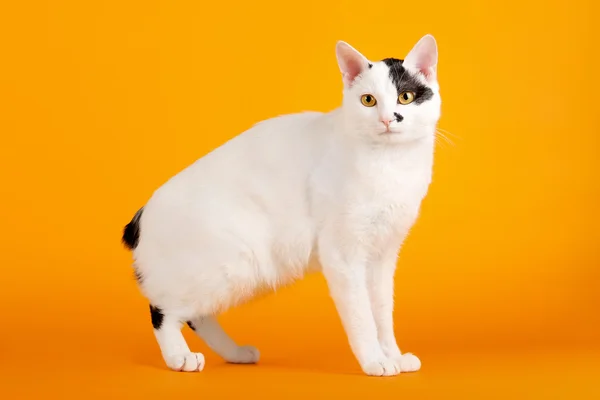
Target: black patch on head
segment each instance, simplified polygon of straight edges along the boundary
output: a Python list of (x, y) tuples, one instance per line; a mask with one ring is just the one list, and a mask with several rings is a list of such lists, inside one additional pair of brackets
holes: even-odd
[(389, 75), (397, 89), (398, 96), (399, 94), (405, 91), (411, 91), (415, 93), (414, 104), (420, 104), (432, 98), (433, 96), (433, 91), (428, 87), (424, 85), (403, 67), (403, 60), (392, 58), (387, 58), (382, 60), (390, 69)]
[(154, 329), (159, 330), (161, 327), (163, 322), (164, 314), (163, 314), (161, 309), (150, 304), (151, 321), (154, 328)]
[(402, 121), (404, 117), (398, 113), (394, 112), (394, 116), (397, 122), (401, 122)]
[(138, 245), (140, 232), (140, 219), (144, 208), (142, 207), (134, 216), (132, 220), (124, 227), (122, 239), (123, 244), (131, 250), (135, 249)]
[(373, 66), (373, 64), (372, 63), (368, 63), (368, 67), (370, 70)]
[(189, 327), (194, 331), (196, 331), (196, 328), (195, 327), (191, 321), (188, 321), (186, 322)]

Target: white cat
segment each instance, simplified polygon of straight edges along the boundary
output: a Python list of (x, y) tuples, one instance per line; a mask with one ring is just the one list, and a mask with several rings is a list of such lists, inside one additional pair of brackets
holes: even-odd
[(338, 41), (336, 51), (344, 85), (343, 106), (329, 113), (312, 112), (283, 116), (261, 122), (195, 162), (160, 187), (124, 230), (123, 241), (134, 252), (134, 266), (141, 290), (149, 300), (155, 335), (167, 366), (177, 371), (201, 371), (204, 366), (203, 354), (191, 352), (181, 332), (182, 324), (186, 322), (213, 350), (231, 363), (256, 363), (260, 354), (253, 346), (238, 346), (222, 329), (214, 315), (249, 298), (261, 288), (273, 288), (300, 278), (308, 271), (322, 270), (346, 332), (352, 351), (367, 375), (386, 376), (420, 369), (420, 360), (410, 353), (402, 354), (396, 342), (393, 325), (393, 285), (398, 251), (415, 220), (431, 180), (435, 131), (441, 104), (436, 74), (437, 46), (433, 36), (427, 35), (418, 42), (404, 60), (390, 59), (372, 63), (348, 44)]

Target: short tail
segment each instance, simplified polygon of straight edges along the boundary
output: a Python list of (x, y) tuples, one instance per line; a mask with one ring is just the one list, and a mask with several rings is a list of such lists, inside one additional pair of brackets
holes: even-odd
[(122, 242), (128, 249), (133, 250), (137, 247), (139, 241), (140, 229), (140, 219), (144, 209), (143, 207), (138, 210), (131, 221), (124, 227), (123, 231)]

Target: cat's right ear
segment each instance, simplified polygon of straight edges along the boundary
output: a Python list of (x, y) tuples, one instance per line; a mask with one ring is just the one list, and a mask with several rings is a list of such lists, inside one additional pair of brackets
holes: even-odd
[(338, 41), (336, 47), (336, 54), (339, 67), (342, 74), (344, 85), (349, 88), (352, 84), (358, 75), (360, 75), (365, 69), (369, 68), (370, 64), (368, 60), (359, 52), (347, 43), (342, 41)]

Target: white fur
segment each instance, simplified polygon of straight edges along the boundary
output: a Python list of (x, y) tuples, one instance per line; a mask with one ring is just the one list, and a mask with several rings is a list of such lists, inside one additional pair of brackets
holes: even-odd
[[(213, 316), (245, 300), (262, 288), (274, 288), (302, 277), (306, 272), (321, 270), (325, 276), (352, 349), (364, 372), (370, 375), (389, 375), (420, 369), (420, 361), (412, 354), (402, 354), (396, 343), (393, 326), (393, 281), (398, 250), (416, 219), (431, 178), (435, 126), (440, 115), (440, 98), (435, 77), (437, 54), (434, 38), (426, 35), (408, 56), (404, 66), (435, 91), (433, 98), (421, 104), (400, 105), (385, 62), (376, 62), (368, 69), (368, 60), (342, 41), (336, 47), (344, 82), (343, 107), (328, 113), (311, 112), (280, 117), (261, 122), (200, 159), (168, 181), (153, 194), (141, 215), (139, 244), (134, 251), (135, 267), (142, 277), (141, 290), (153, 305), (159, 307), (165, 316), (161, 327), (155, 333), (166, 363), (172, 369), (190, 371), (203, 369), (204, 361), (202, 354), (190, 352), (180, 331), (182, 321), (192, 321), (197, 333), (213, 349), (230, 362), (252, 363), (258, 361), (258, 350), (249, 346), (240, 347), (224, 333)], [(378, 105), (370, 108), (361, 105), (360, 98), (365, 92), (376, 96)], [(392, 120), (394, 112), (400, 112), (405, 120), (392, 123), (387, 134), (382, 120)]]

